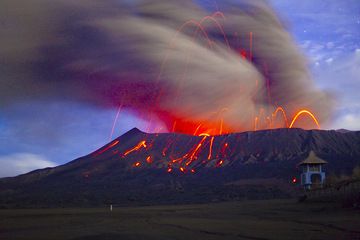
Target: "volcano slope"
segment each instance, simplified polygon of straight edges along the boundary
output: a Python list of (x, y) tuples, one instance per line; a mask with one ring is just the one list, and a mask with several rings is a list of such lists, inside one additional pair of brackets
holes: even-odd
[(321, 158), (327, 161), (326, 169), (327, 173), (350, 173), (354, 167), (360, 164), (360, 132), (290, 129), (278, 129), (239, 133), (215, 136), (194, 136), (174, 133), (148, 134), (134, 128), (91, 154), (79, 158), (61, 166), (37, 170), (15, 177), (0, 179), (0, 206), (4, 208), (11, 207), (46, 207), (79, 206), (98, 206), (106, 204), (133, 205), (192, 203), (248, 199), (263, 199), (288, 197), (292, 195), (296, 186), (290, 183), (292, 178), (299, 175), (297, 163), (307, 157), (311, 149)]

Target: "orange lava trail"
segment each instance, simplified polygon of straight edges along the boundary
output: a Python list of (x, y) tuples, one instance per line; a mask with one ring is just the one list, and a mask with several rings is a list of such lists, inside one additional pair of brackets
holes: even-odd
[(134, 148), (130, 149), (124, 153), (124, 157), (125, 156), (131, 153), (132, 152), (136, 151), (142, 148), (142, 147), (145, 148), (147, 147), (146, 142), (147, 141), (142, 140), (144, 141), (140, 141)]
[(271, 94), (270, 81), (268, 77), (269, 73), (268, 75), (269, 70), (268, 72), (268, 67), (267, 63), (264, 63), (263, 66), (265, 73), (265, 77), (266, 89), (268, 101), (268, 103), (270, 106), (272, 101), (271, 98)]
[(220, 129), (219, 134), (221, 135), (223, 131), (223, 118), (221, 118), (220, 125)]
[(176, 163), (181, 161), (188, 156), (188, 153), (186, 154), (182, 157), (175, 159), (174, 159), (170, 162), (175, 163)]
[(149, 164), (151, 164), (153, 161), (151, 156), (150, 155), (146, 158), (146, 162)]
[(174, 121), (172, 129), (172, 132), (175, 132), (176, 124), (178, 122)]
[(96, 152), (95, 153), (94, 155), (97, 156), (103, 153), (113, 147), (119, 143), (119, 140), (116, 140), (110, 144), (103, 149)]
[[(181, 33), (183, 29), (189, 25), (195, 25), (203, 34), (207, 40), (209, 44), (209, 46), (212, 46), (212, 41), (211, 41), (209, 36), (207, 32), (203, 26), (202, 27), (201, 23), (195, 20), (189, 20), (182, 25), (180, 27), (175, 34), (175, 35), (171, 41), (171, 43), (176, 39), (177, 35)], [(170, 45), (171, 47), (171, 44)]]
[[(216, 15), (222, 17), (225, 21), (225, 17), (223, 13), (219, 11), (217, 11), (210, 16), (206, 16), (204, 17), (199, 21), (194, 20), (192, 19), (187, 21), (180, 26), (172, 38), (169, 43), (169, 47), (172, 48), (177, 37), (183, 30), (184, 29), (189, 26), (192, 25), (196, 26), (197, 28), (196, 32), (200, 31), (206, 39), (207, 43), (211, 49), (213, 43), (210, 38), (206, 30), (203, 26), (202, 24), (205, 20), (209, 20), (213, 21), (223, 35), (225, 42), (229, 49), (231, 49), (228, 39), (226, 35), (223, 27), (219, 22), (219, 21), (215, 19)], [(157, 81), (159, 81), (163, 72), (164, 66), (165, 66), (169, 56), (169, 51), (165, 56), (160, 67), (159, 76), (158, 74)]]
[[(190, 25), (193, 25), (197, 27), (197, 30), (200, 30), (205, 38), (209, 46), (209, 48), (212, 48), (212, 42), (207, 32), (201, 24), (201, 23), (195, 20), (191, 19), (182, 24), (177, 30), (176, 32), (168, 44), (169, 48), (173, 48), (175, 44), (174, 43), (178, 35), (182, 32), (184, 28)], [(168, 60), (169, 54), (170, 56), (170, 51), (168, 51), (164, 57), (161, 64), (159, 73), (157, 77), (157, 83), (159, 82), (163, 73), (164, 69), (165, 66)], [(159, 101), (161, 95), (160, 93), (157, 97), (157, 101)], [(215, 18), (214, 20), (217, 22)]]
[(228, 39), (225, 33), (224, 29), (220, 23), (212, 16), (206, 16), (200, 21), (200, 25), (202, 25), (202, 24), (205, 20), (209, 20), (213, 21), (220, 31), (223, 36), (225, 42), (228, 48), (231, 49)]
[(188, 159), (190, 160), (185, 163), (186, 166), (190, 165), (193, 161), (197, 159), (197, 156), (199, 152), (199, 150), (208, 136), (210, 136), (209, 135), (205, 133), (200, 135), (204, 136), (203, 137), (201, 140), (197, 145), (190, 149), (190, 151), (186, 153), (186, 154), (179, 158), (175, 159), (174, 159), (170, 162), (175, 163), (179, 162), (181, 164), (183, 160)]
[(193, 135), (196, 136), (197, 132), (198, 132), (202, 124), (199, 124), (195, 131)]
[(210, 141), (210, 144), (208, 158), (206, 159), (210, 160), (212, 156), (212, 150), (214, 139), (215, 138), (213, 135)]
[(254, 131), (257, 131), (257, 126), (259, 118), (257, 117), (255, 117), (254, 122)]
[[(190, 157), (190, 160), (193, 160), (195, 157), (195, 155), (199, 149), (202, 145), (204, 141), (206, 138), (206, 136), (204, 136), (204, 137), (201, 141), (196, 147), (194, 151), (192, 153)], [(188, 165), (191, 163), (187, 164)]]
[(222, 13), (224, 12), (218, 11), (215, 12), (211, 15), (214, 17), (219, 16), (224, 19), (222, 20), (225, 20), (225, 15)]
[[(208, 34), (201, 24), (198, 21), (194, 20), (189, 20), (180, 26), (169, 43), (169, 47), (171, 48), (173, 47), (173, 43), (176, 39), (178, 35), (182, 32), (183, 29), (189, 25), (194, 25), (198, 27), (198, 28), (203, 34), (207, 40), (208, 43), (210, 48), (212, 47), (212, 42), (210, 39)], [(157, 81), (159, 81), (163, 72), (164, 67), (168, 59), (170, 53), (168, 52), (165, 56), (163, 61), (161, 65), (159, 74), (157, 78)]]
[[(263, 119), (265, 119), (266, 121), (265, 110), (262, 108), (260, 108), (260, 110), (259, 115), (255, 117), (254, 122), (254, 131), (256, 131), (262, 128), (260, 120)], [(270, 129), (270, 126), (269, 127)]]
[(226, 142), (223, 146), (222, 151), (221, 149), (221, 153), (223, 157), (226, 157), (226, 151), (228, 147), (228, 143)]
[(252, 47), (253, 41), (253, 32), (251, 32), (249, 33), (250, 41), (250, 58), (249, 56), (250, 60), (251, 62), (252, 60), (252, 49), (253, 45)]
[(187, 166), (191, 164), (197, 157), (198, 150), (200, 149), (206, 139), (208, 135), (204, 135), (206, 136), (203, 136), (202, 140), (200, 141), (196, 147), (192, 152), (190, 156), (189, 161), (185, 163), (186, 165)]
[(295, 122), (296, 122), (300, 115), (305, 114), (309, 115), (313, 120), (317, 126), (318, 128), (319, 129), (320, 129), (320, 125), (318, 121), (314, 115), (314, 114), (309, 111), (304, 109), (305, 110), (302, 110), (298, 112), (297, 113), (292, 120), (289, 126), (289, 128), (292, 128)]
[(166, 155), (166, 153), (170, 147), (173, 143), (173, 141), (168, 141), (166, 145), (162, 151), (162, 156), (165, 157)]
[(162, 152), (162, 156), (164, 156), (165, 158), (166, 154), (167, 148), (165, 147)]

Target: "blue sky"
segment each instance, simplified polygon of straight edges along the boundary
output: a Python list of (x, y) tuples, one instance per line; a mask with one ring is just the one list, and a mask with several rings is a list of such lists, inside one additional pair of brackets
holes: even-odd
[[(85, 103), (62, 100), (55, 101), (43, 101), (39, 100), (14, 103), (10, 105), (1, 105), (0, 112), (0, 176), (11, 176), (29, 171), (38, 168), (62, 164), (95, 150), (109, 141), (112, 124), (117, 113), (117, 109), (90, 106)], [(308, 59), (308, 64), (316, 84), (319, 88), (329, 90), (337, 99), (336, 109), (332, 121), (323, 127), (327, 129), (335, 129), (344, 128), (354, 130), (360, 130), (360, 96), (358, 92), (360, 88), (360, 1), (354, 0), (337, 1), (313, 0), (294, 1), (284, 0), (272, 0), (271, 3), (280, 16), (284, 20), (298, 45)], [(114, 132), (113, 139), (134, 127), (147, 130), (147, 123), (141, 120), (129, 112), (122, 110)], [(214, 1), (202, 1), (202, 5), (210, 7), (215, 6)]]
[(320, 88), (329, 89), (335, 96), (337, 100), (336, 110), (332, 121), (325, 127), (332, 129), (344, 128), (354, 130), (360, 130), (360, 95), (357, 93), (360, 86), (360, 2), (355, 0), (349, 1), (285, 1), (273, 0), (272, 3), (279, 13), (289, 22), (290, 30), (299, 45), (308, 59), (310, 68), (315, 81)]

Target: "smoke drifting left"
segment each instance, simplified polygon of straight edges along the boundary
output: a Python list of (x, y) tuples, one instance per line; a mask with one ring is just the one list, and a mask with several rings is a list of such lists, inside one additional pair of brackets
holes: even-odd
[[(72, 1), (64, 0), (53, 2), (44, 0), (18, 1), (5, 0), (1, 2), (0, 14), (2, 21), (0, 45), (1, 64), (4, 75), (0, 80), (2, 86), (0, 94), (1, 104), (7, 104), (28, 99), (69, 99), (73, 101), (82, 101), (99, 106), (116, 108), (120, 105), (134, 111), (141, 116), (154, 116), (165, 123), (170, 131), (215, 134), (228, 132), (288, 126), (293, 116), (303, 109), (315, 114), (321, 124), (330, 117), (333, 103), (331, 96), (315, 87), (308, 73), (307, 64), (282, 23), (266, 2), (244, 0), (235, 5), (230, 1), (221, 1), (220, 12), (208, 12), (191, 1), (160, 0), (150, 1), (100, 1), (90, 0)], [(287, 119), (272, 114), (279, 106), (286, 111)], [(314, 121), (304, 121), (300, 127), (315, 128)]]

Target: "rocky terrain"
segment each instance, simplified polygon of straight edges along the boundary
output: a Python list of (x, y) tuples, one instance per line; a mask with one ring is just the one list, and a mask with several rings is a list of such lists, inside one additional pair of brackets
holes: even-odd
[(286, 129), (265, 130), (214, 136), (195, 136), (173, 133), (149, 134), (133, 129), (94, 152), (58, 167), (42, 169), (15, 177), (0, 179), (0, 207), (50, 207), (73, 206), (95, 206), (112, 203), (119, 205), (135, 205), (185, 203), (250, 199), (282, 198), (291, 196), (296, 186), (290, 183), (292, 178), (299, 176), (298, 162), (306, 158), (312, 149), (319, 157), (327, 161), (326, 169), (327, 173), (350, 173), (355, 166), (360, 165), (360, 132), (351, 131)]

